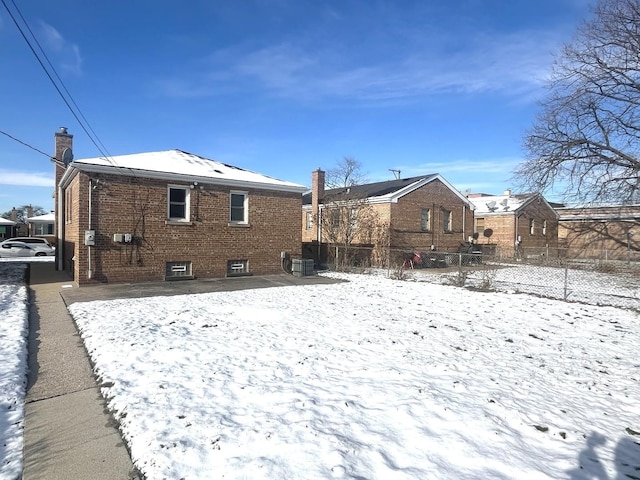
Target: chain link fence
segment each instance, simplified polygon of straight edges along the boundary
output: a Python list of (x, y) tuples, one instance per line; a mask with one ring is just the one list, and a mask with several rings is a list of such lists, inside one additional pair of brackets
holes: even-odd
[(350, 249), (349, 255), (341, 256), (349, 261), (337, 268), (335, 263), (328, 265), (333, 269), (359, 272), (372, 268), (385, 268), (388, 277), (452, 285), (480, 290), (530, 294), (567, 301), (629, 308), (640, 311), (640, 252), (629, 252), (625, 259), (613, 259), (604, 251), (594, 251), (594, 255), (577, 258), (566, 258), (567, 252), (562, 250), (537, 249), (521, 250), (519, 255), (509, 257), (499, 253), (488, 255), (469, 246), (463, 247), (456, 252), (391, 250), (387, 258), (378, 258), (378, 263), (371, 261), (377, 257), (373, 249), (362, 247)]
[(498, 259), (484, 256), (479, 263), (477, 258), (464, 254), (458, 254), (459, 262), (441, 269), (412, 269), (411, 276), (418, 281), (428, 281), (467, 287), (481, 290), (531, 294), (568, 301), (630, 308), (640, 311), (640, 263), (589, 260), (585, 259)]

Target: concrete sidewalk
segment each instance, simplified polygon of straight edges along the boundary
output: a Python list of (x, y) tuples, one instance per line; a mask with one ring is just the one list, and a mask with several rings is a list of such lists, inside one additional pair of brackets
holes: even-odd
[(296, 277), (287, 274), (249, 277), (193, 280), (177, 282), (150, 282), (134, 284), (106, 284), (80, 288), (62, 272), (56, 271), (53, 263), (34, 263), (30, 263), (30, 285), (31, 295), (29, 337), (29, 368), (26, 403), (23, 480), (70, 480), (124, 480), (142, 478), (133, 467), (130, 457), (112, 417), (107, 412), (94, 377), (86, 350), (67, 308), (72, 302), (187, 294), (299, 285), (339, 283), (341, 281), (320, 276)]
[(31, 296), (28, 352), (29, 369), (25, 413), (23, 480), (70, 480), (122, 480), (138, 478), (114, 420), (107, 412), (94, 377), (86, 351), (61, 295), (61, 291), (78, 289), (64, 273), (55, 271), (53, 263), (31, 263), (30, 268), (30, 291)]

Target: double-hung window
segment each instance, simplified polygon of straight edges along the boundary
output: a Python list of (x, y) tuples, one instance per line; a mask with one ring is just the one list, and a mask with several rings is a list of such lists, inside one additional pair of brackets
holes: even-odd
[(168, 197), (167, 211), (168, 219), (171, 221), (182, 222), (186, 222), (190, 220), (189, 204), (190, 196), (190, 191), (189, 187), (173, 185), (169, 185), (167, 199)]
[(230, 191), (230, 222), (236, 224), (248, 224), (248, 192), (236, 191)]
[(421, 209), (421, 231), (427, 232), (431, 230), (430, 225), (431, 221), (430, 214), (430, 209), (426, 208), (422, 208), (424, 209)]
[(529, 221), (529, 225), (530, 235), (535, 235), (535, 219), (531, 218)]
[(53, 224), (51, 223), (35, 223), (34, 226), (34, 235), (40, 236), (45, 235), (51, 235), (54, 233), (53, 230)]
[(444, 232), (448, 233), (452, 232), (452, 212), (449, 210), (443, 210), (443, 228)]
[(312, 228), (313, 222), (313, 216), (311, 212), (306, 212), (306, 229), (309, 230)]

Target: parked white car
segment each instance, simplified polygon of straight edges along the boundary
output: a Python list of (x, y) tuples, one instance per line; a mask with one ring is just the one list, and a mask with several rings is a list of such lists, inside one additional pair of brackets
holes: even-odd
[(20, 241), (9, 239), (0, 243), (0, 258), (29, 257), (51, 256), (55, 255), (55, 250), (47, 243), (27, 243)]
[(31, 244), (43, 245), (52, 246), (49, 241), (45, 238), (41, 237), (15, 237), (7, 239), (4, 241), (16, 241)]

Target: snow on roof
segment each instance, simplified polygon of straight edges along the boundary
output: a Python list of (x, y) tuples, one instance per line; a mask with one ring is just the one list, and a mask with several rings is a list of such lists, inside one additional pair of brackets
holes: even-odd
[(16, 224), (17, 223), (10, 220), (6, 219), (2, 217), (0, 217), (0, 225), (10, 225), (12, 226)]
[(525, 204), (533, 195), (485, 195), (487, 196), (468, 198), (476, 206), (475, 213), (476, 216), (509, 214), (508, 213), (513, 212)]
[(288, 182), (186, 152), (179, 150), (169, 150), (108, 157), (101, 157), (75, 160), (69, 165), (79, 170), (126, 175), (130, 176), (135, 175), (153, 178), (179, 179), (192, 181), (197, 180), (210, 183), (234, 186), (252, 186), (259, 188), (300, 192), (304, 192), (306, 187), (292, 182)]
[(34, 223), (53, 223), (55, 220), (55, 215), (54, 212), (46, 214), (27, 218), (27, 222)]

